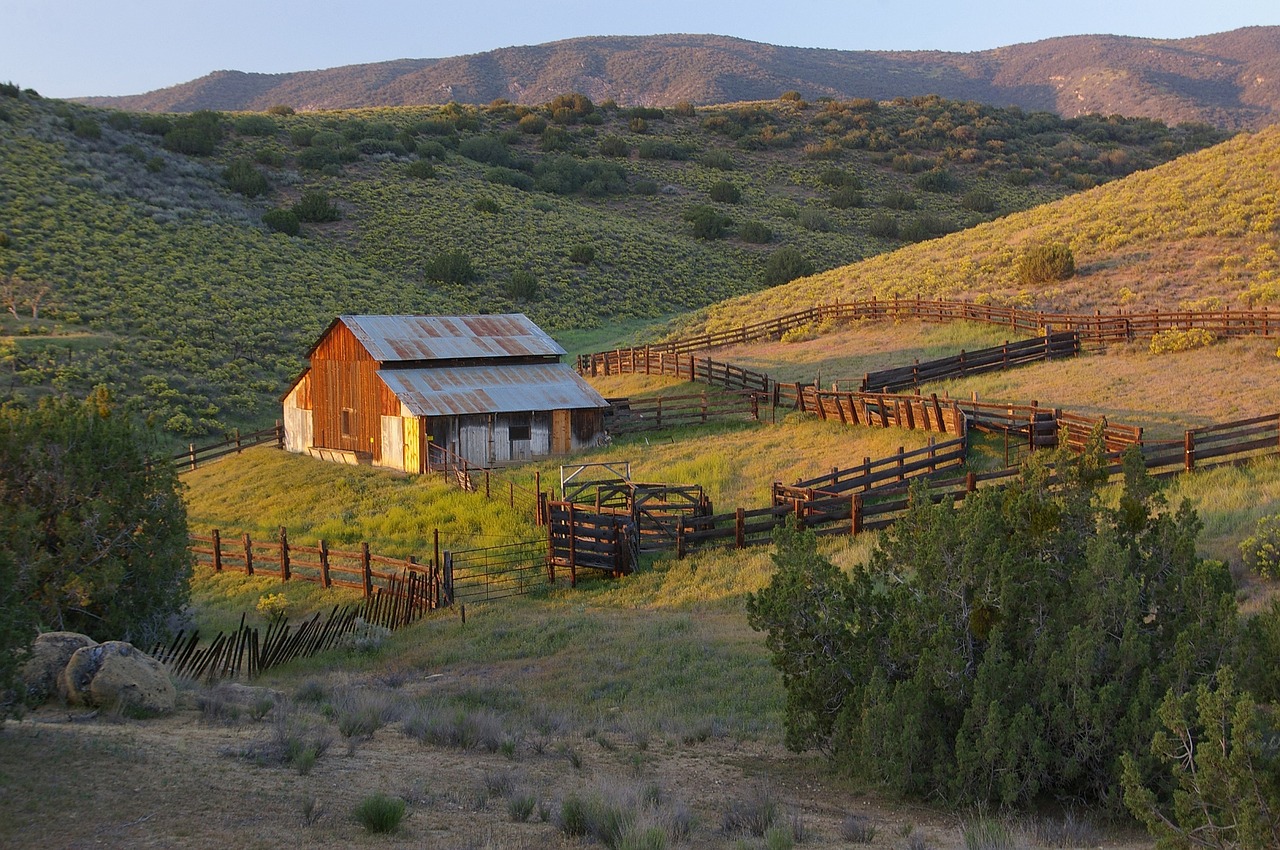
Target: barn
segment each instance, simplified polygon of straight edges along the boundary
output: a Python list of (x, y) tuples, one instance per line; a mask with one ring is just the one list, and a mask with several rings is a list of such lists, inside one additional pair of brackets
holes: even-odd
[(309, 364), (282, 400), (286, 449), (348, 464), (366, 463), (409, 472), (425, 472), (442, 462), (447, 452), (477, 466), (490, 467), (570, 452), (598, 444), (603, 434), (603, 412), (609, 404), (567, 365), (559, 361), (565, 350), (523, 314), (462, 316), (390, 316), (346, 315), (336, 318), (307, 353)]

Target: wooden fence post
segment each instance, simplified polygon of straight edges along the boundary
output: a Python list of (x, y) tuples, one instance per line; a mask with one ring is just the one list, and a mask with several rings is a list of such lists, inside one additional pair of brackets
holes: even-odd
[(900, 446), (897, 451), (897, 465), (898, 471), (897, 480), (900, 482), (905, 480), (904, 465), (905, 465), (904, 456), (905, 451), (904, 447)]
[(576, 587), (576, 534), (574, 510), (574, 505), (571, 501), (567, 503), (568, 513), (567, 526), (570, 576), (570, 587)]
[(215, 572), (222, 572), (222, 560), (221, 541), (219, 529), (214, 528), (211, 535), (213, 554), (213, 567)]
[(486, 468), (484, 471), (485, 495), (486, 500), (491, 499), (490, 482), (490, 470)]
[(253, 560), (252, 545), (249, 533), (245, 532), (243, 535), (243, 544), (246, 567), (246, 575), (254, 575)]
[(361, 549), (362, 575), (363, 592), (365, 597), (368, 598), (372, 596), (372, 576), (369, 544), (366, 542), (361, 542)]
[(289, 546), (286, 528), (282, 525), (279, 530), (280, 562), (280, 572), (282, 581), (287, 581), (291, 579)]
[(736, 548), (741, 549), (745, 547), (745, 525), (744, 508), (737, 507), (735, 517), (735, 544)]
[(862, 532), (863, 528), (863, 520), (862, 516), (863, 506), (863, 496), (858, 493), (854, 493), (851, 497), (851, 535), (856, 536)]
[(283, 450), (285, 447), (285, 437), (284, 428), (281, 420), (275, 420), (275, 433), (277, 448)]
[(1186, 430), (1184, 437), (1184, 462), (1186, 471), (1190, 471), (1194, 469), (1195, 459), (1195, 446), (1194, 435), (1191, 430)]
[(977, 488), (977, 484), (976, 475), (973, 471), (966, 473), (966, 493), (973, 493)]
[(332, 584), (330, 572), (329, 555), (329, 551), (325, 540), (319, 539), (318, 545), (321, 574), (321, 583), (324, 588), (330, 588)]
[(543, 498), (540, 481), (540, 470), (535, 470), (535, 524), (540, 526), (546, 524), (545, 502)]
[(194, 471), (197, 467), (196, 458), (196, 452), (194, 443), (189, 443), (189, 468)]
[(676, 541), (677, 559), (681, 560), (685, 557), (686, 551), (686, 545), (685, 528), (683, 519), (678, 517), (676, 529)]

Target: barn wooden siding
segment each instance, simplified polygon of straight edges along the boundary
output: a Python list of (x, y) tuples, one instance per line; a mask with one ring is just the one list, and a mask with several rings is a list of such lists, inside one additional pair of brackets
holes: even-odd
[[(313, 446), (371, 454), (375, 464), (383, 460), (382, 416), (399, 416), (400, 402), (378, 377), (379, 365), (345, 325), (337, 322), (311, 353), (310, 386), (313, 416)], [(348, 435), (343, 434), (342, 412), (345, 408), (352, 411)]]

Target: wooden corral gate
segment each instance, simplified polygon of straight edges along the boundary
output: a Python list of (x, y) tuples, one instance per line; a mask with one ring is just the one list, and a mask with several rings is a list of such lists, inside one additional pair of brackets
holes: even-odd
[(598, 513), (569, 501), (548, 502), (547, 510), (548, 524), (547, 563), (551, 576), (557, 567), (569, 569), (571, 586), (576, 586), (578, 568), (596, 569), (616, 577), (634, 572), (638, 555), (636, 527), (629, 515), (612, 513)]

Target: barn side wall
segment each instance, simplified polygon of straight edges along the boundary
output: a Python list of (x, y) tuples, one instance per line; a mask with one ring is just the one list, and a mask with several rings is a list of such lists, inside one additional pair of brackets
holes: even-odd
[(310, 376), (306, 375), (297, 383), (284, 400), (282, 421), (285, 433), (284, 448), (288, 451), (296, 453), (305, 453), (312, 444), (313, 412), (310, 408)]

